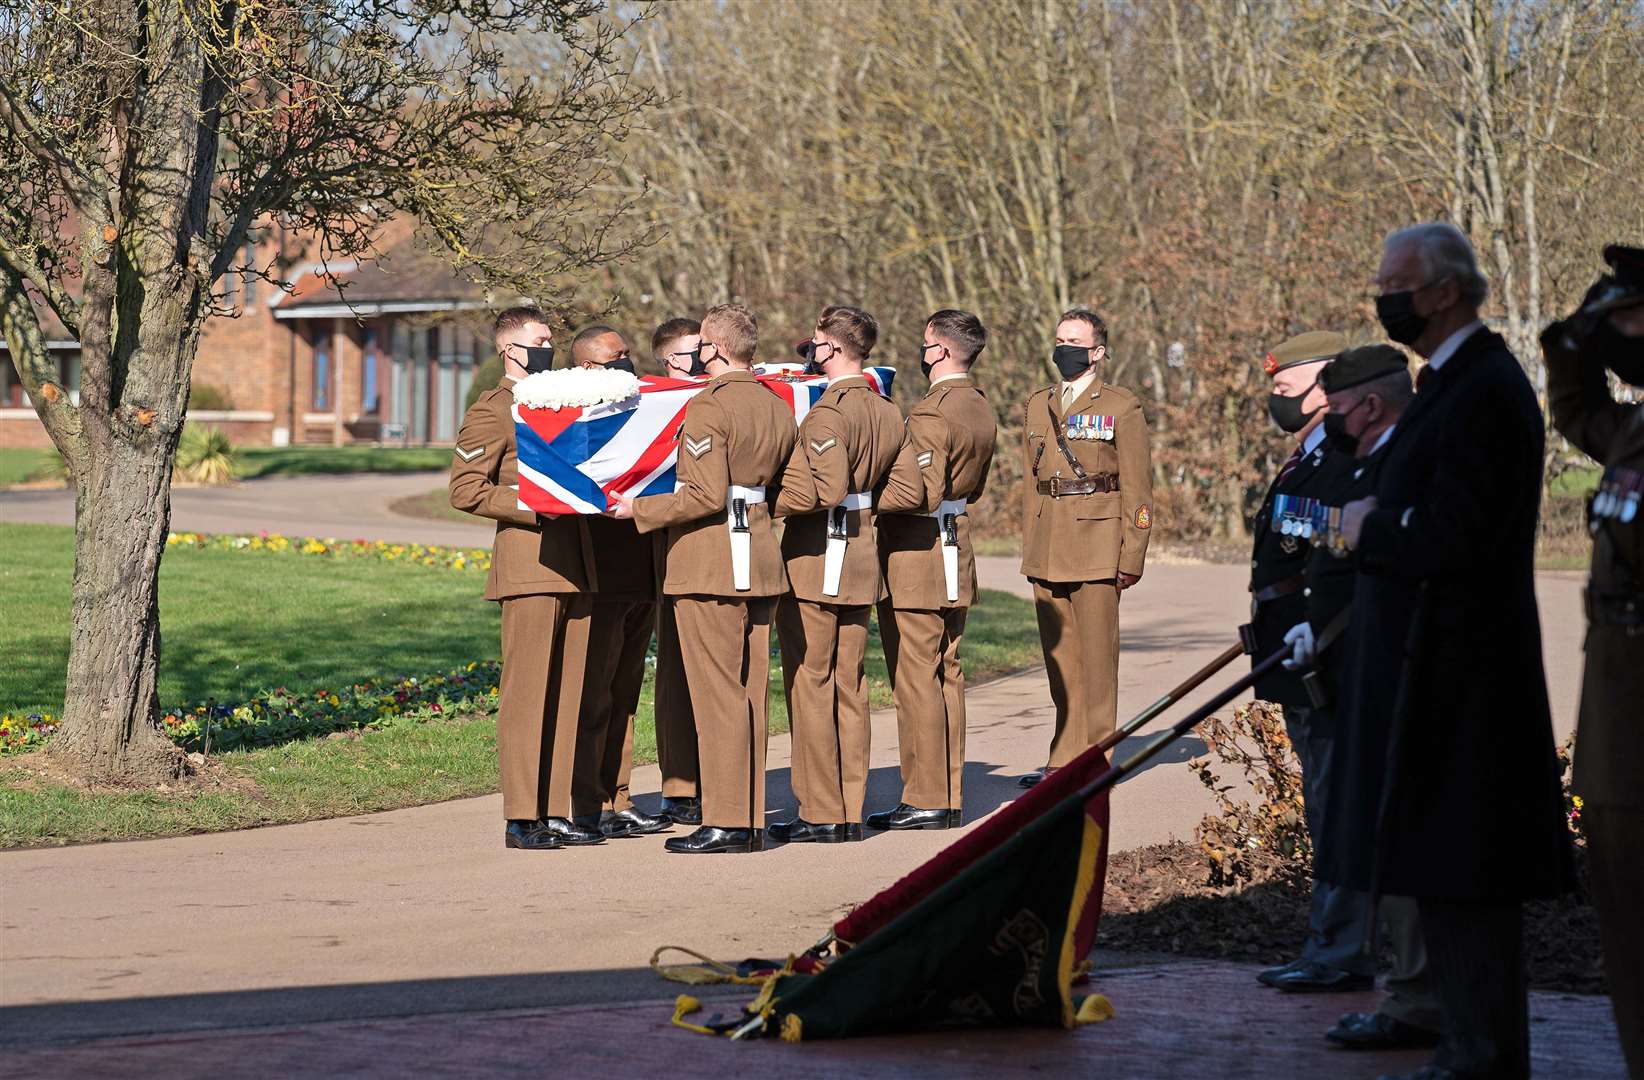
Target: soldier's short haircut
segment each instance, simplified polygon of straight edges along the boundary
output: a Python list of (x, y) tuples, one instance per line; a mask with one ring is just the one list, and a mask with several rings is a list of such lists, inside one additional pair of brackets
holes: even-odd
[(985, 347), (987, 339), (986, 327), (975, 314), (958, 309), (944, 309), (933, 313), (926, 321), (933, 335), (937, 336), (952, 350), (954, 357), (968, 367)]
[(573, 363), (580, 363), (585, 359), (591, 343), (607, 335), (614, 334), (626, 344), (626, 337), (613, 327), (603, 324), (593, 324), (579, 331), (571, 343), (571, 357)]
[(1058, 319), (1058, 324), (1069, 321), (1076, 321), (1085, 323), (1092, 328), (1095, 346), (1106, 346), (1108, 342), (1108, 325), (1102, 316), (1092, 310), (1083, 308), (1074, 308), (1063, 312)]
[(723, 351), (728, 359), (743, 363), (752, 363), (757, 350), (758, 336), (757, 320), (751, 311), (739, 304), (724, 304), (709, 308), (701, 322), (700, 332), (704, 341), (714, 345)]
[(520, 305), (505, 309), (497, 314), (493, 322), (493, 341), (498, 343), (504, 334), (521, 328), (531, 323), (550, 325), (548, 315), (535, 305)]
[(1388, 249), (1408, 243), (1415, 244), (1429, 285), (1447, 277), (1455, 279), (1463, 297), (1470, 305), (1481, 306), (1488, 295), (1488, 282), (1479, 267), (1474, 249), (1465, 234), (1456, 226), (1448, 222), (1428, 222), (1396, 230), (1387, 237), (1385, 244)]
[(697, 320), (681, 317), (674, 317), (657, 326), (651, 337), (651, 349), (653, 357), (661, 359), (674, 343), (687, 336), (701, 334), (701, 323)]
[(817, 321), (816, 330), (834, 338), (854, 360), (866, 360), (877, 341), (878, 324), (874, 317), (863, 309), (844, 305), (830, 305), (823, 310)]

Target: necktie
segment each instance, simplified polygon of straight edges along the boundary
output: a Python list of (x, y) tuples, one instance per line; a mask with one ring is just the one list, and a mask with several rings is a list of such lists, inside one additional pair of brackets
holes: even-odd
[(1418, 371), (1415, 382), (1416, 392), (1421, 392), (1425, 385), (1428, 384), (1435, 374), (1434, 369), (1430, 363), (1422, 366)]
[(1304, 456), (1302, 450), (1299, 446), (1282, 466), (1274, 486), (1282, 485), (1287, 476), (1298, 466)]

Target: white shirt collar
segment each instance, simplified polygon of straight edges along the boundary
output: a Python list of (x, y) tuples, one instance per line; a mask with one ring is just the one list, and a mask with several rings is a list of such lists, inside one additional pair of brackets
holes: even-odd
[(1390, 439), (1397, 425), (1394, 424), (1383, 431), (1367, 456), (1372, 455), (1381, 449)]
[(1324, 425), (1321, 423), (1308, 432), (1301, 445), (1301, 452), (1304, 457), (1312, 453), (1325, 439)]
[(933, 387), (939, 384), (949, 381), (968, 378), (970, 372), (966, 372), (952, 373), (933, 379), (930, 384)]
[(1485, 325), (1481, 319), (1476, 319), (1467, 325), (1456, 331), (1442, 342), (1429, 359), (1428, 364), (1435, 371), (1442, 367), (1468, 337)]

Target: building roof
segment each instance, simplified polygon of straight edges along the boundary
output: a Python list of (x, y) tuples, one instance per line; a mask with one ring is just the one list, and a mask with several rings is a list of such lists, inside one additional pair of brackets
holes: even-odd
[(274, 317), (279, 320), (367, 316), (399, 312), (458, 310), (490, 307), (490, 298), (485, 288), (460, 276), (447, 260), (428, 252), (408, 237), (371, 262), (338, 261), (301, 267), (292, 280), (292, 292), (279, 291), (271, 304)]

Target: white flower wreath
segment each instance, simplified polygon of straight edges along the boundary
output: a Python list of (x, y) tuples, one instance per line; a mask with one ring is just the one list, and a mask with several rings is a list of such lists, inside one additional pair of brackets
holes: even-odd
[(572, 407), (589, 407), (619, 403), (640, 394), (640, 384), (636, 375), (625, 371), (596, 368), (566, 368), (529, 374), (514, 385), (513, 394), (516, 403), (522, 407), (556, 409)]

